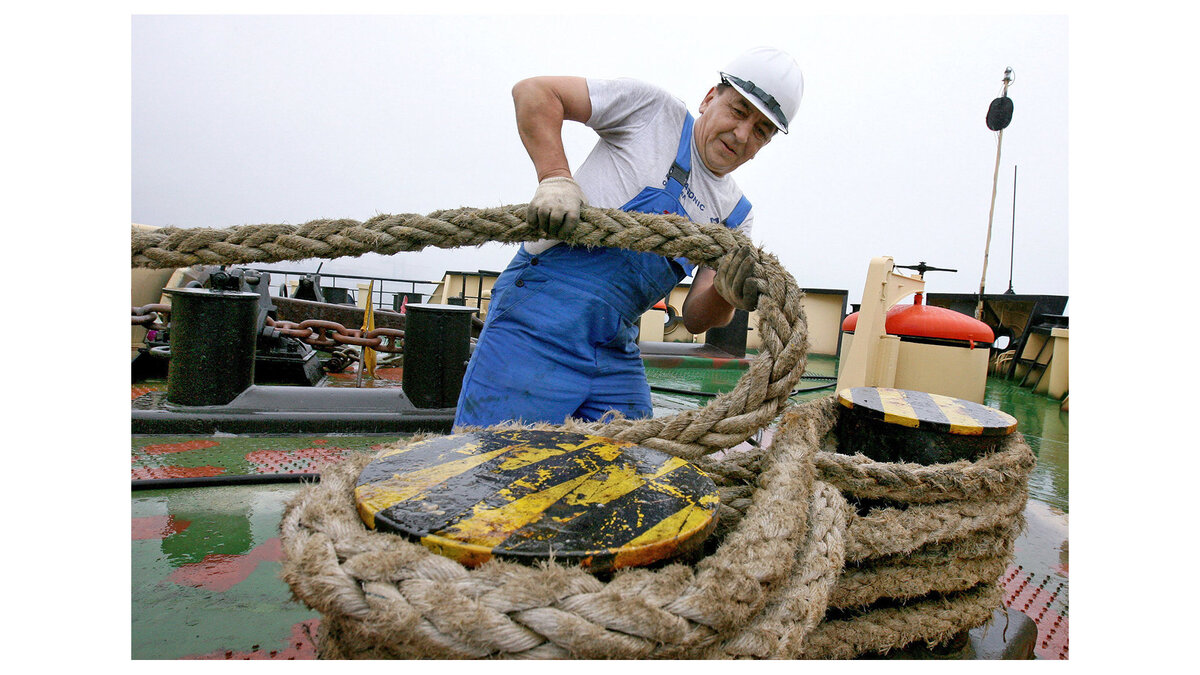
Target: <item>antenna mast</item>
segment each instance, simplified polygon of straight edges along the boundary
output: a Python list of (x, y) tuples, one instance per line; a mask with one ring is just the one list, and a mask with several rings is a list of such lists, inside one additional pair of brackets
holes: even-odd
[(1017, 166), (1014, 165), (1013, 199), (1012, 210), (1012, 228), (1010, 234), (1010, 272), (1008, 288), (1006, 294), (1010, 295), (1015, 294), (1013, 288), (1012, 282), (1013, 272), (1013, 262), (1015, 246), (1015, 219), (1016, 197), (1017, 171)]
[(977, 320), (982, 320), (984, 290), (986, 279), (988, 256), (990, 245), (1000, 162), (1003, 131), (1011, 121), (1013, 110), (1012, 100), (1008, 98), (1007, 93), (1010, 84), (1014, 81), (1012, 68), (1008, 67), (1005, 71), (1001, 96), (993, 100), (990, 104), (986, 119), (988, 128), (998, 132), (997, 137), (997, 149), (992, 192), (982, 273), (975, 316)]

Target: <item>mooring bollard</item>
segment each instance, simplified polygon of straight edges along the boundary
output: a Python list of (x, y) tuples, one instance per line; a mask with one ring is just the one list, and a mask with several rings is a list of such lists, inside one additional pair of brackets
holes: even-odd
[(407, 305), (404, 344), (403, 392), (416, 408), (447, 408), (456, 406), (470, 353), (471, 319), (477, 308), (452, 305), (418, 303)]
[(962, 399), (902, 389), (874, 387), (855, 387), (841, 390), (838, 394), (840, 421), (837, 427), (838, 451), (844, 454), (860, 453), (880, 462), (909, 462), (927, 465), (965, 460), (973, 461), (996, 450), (1004, 439), (1016, 429), (1017, 420), (1007, 413)]
[(258, 314), (259, 293), (213, 290), (201, 288), (167, 288), (163, 292), (171, 297), (172, 310), (171, 316), (170, 362), (168, 372), (167, 403), (188, 406), (211, 406), (227, 404), (253, 384)]

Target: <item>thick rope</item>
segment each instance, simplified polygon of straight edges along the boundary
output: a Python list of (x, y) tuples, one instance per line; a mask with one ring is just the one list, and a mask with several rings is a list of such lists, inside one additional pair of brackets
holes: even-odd
[[(324, 473), (322, 484), (306, 488), (286, 509), (281, 529), (285, 552), (284, 576), (298, 598), (323, 614), (321, 656), (330, 658), (842, 658), (901, 647), (914, 642), (939, 642), (988, 620), (999, 599), (996, 581), (1005, 568), (1022, 521), (1019, 512), (1008, 517), (980, 518), (981, 506), (995, 491), (982, 485), (967, 490), (962, 499), (900, 508), (881, 507), (856, 516), (846, 500), (860, 497), (827, 481), (815, 468), (841, 464), (817, 449), (830, 442), (837, 409), (833, 396), (791, 408), (768, 449), (706, 458), (723, 497), (731, 497), (716, 551), (695, 564), (620, 571), (607, 584), (581, 570), (551, 563), (534, 568), (495, 560), (471, 571), (400, 536), (365, 530), (353, 506), (353, 483), (370, 458), (350, 459)], [(1010, 485), (1000, 502), (1023, 494), (1030, 466), (1016, 457), (1030, 450), (1018, 436), (1000, 451), (958, 469), (966, 475), (997, 469), (1002, 475), (988, 485)], [(913, 467), (888, 474), (859, 461), (866, 474), (899, 475), (905, 484), (934, 481), (950, 466)], [(729, 477), (757, 467), (758, 479), (748, 484)], [(861, 485), (863, 494), (874, 494), (881, 487)], [(1015, 456), (1006, 462), (995, 457), (1004, 452)], [(907, 510), (924, 513), (919, 519), (906, 516)]]
[[(1027, 499), (1027, 479), (1037, 461), (1032, 451), (1018, 432), (1004, 438), (997, 450), (973, 462), (964, 461), (931, 465), (877, 462), (861, 455), (851, 456), (828, 452), (819, 453), (816, 460), (820, 478), (832, 484), (853, 500), (886, 500), (885, 505), (872, 509), (869, 514), (852, 518), (849, 526), (847, 560), (855, 561), (895, 554), (908, 554), (929, 543), (958, 540), (973, 533), (1007, 525), (1021, 516)], [(886, 506), (886, 502), (894, 502), (896, 506)]]
[(1020, 433), (1003, 440), (998, 450), (972, 462), (928, 465), (875, 462), (863, 456), (821, 452), (816, 459), (820, 479), (831, 482), (851, 502), (883, 500), (883, 504), (850, 518), (846, 536), (846, 565), (828, 602), (832, 613), (808, 635), (803, 652), (803, 658), (850, 658), (866, 653), (883, 653), (915, 642), (940, 643), (963, 631), (985, 623), (1001, 605), (998, 581), (1011, 560), (1013, 542), (1023, 527), (1028, 478), (1037, 460)]
[[(353, 484), (370, 457), (353, 457), (325, 471), (320, 484), (304, 489), (287, 508), (280, 527), (285, 554), (283, 575), (297, 597), (323, 614), (335, 633), (352, 634), (356, 644), (374, 645), (371, 656), (465, 658), (554, 654), (582, 658), (687, 658), (761, 651), (763, 640), (786, 638), (795, 647), (819, 620), (842, 563), (840, 540), (846, 530), (847, 505), (835, 490), (814, 480), (813, 455), (832, 422), (833, 403), (830, 398), (816, 415), (785, 414), (780, 432), (764, 456), (759, 485), (739, 525), (714, 552), (692, 566), (672, 564), (657, 570), (639, 569), (620, 571), (607, 585), (581, 569), (552, 563), (535, 567), (495, 560), (471, 571), (400, 536), (364, 529), (353, 504)], [(779, 588), (794, 588), (795, 596), (781, 596)]]
[(1001, 603), (1001, 589), (997, 583), (980, 584), (969, 591), (945, 597), (935, 596), (900, 607), (885, 607), (852, 619), (825, 620), (806, 639), (803, 657), (810, 659), (848, 659), (865, 653), (886, 652), (917, 642), (932, 644), (943, 643), (961, 632), (986, 623)]
[(772, 600), (748, 626), (707, 654), (707, 658), (731, 657), (748, 658), (796, 658), (801, 654), (805, 638), (824, 618), (827, 604), (837, 584), (844, 560), (845, 522), (851, 510), (839, 492), (830, 485), (818, 481), (814, 485), (815, 494), (809, 511), (810, 529), (793, 573), (777, 589)]
[(830, 599), (830, 607), (845, 608), (863, 607), (885, 598), (905, 600), (920, 597), (934, 592), (947, 593), (965, 590), (1000, 577), (1005, 569), (1019, 525), (1000, 528), (997, 533), (980, 535), (944, 544), (935, 544), (908, 555), (892, 556), (857, 564), (847, 564)]
[[(326, 258), (419, 251), (427, 247), (452, 248), (495, 242), (515, 243), (540, 239), (544, 235), (524, 221), (526, 204), (487, 209), (464, 208), (434, 212), (426, 216), (415, 214), (380, 215), (363, 222), (352, 220), (316, 220), (297, 226), (280, 224), (246, 225), (219, 229), (170, 227), (152, 230), (131, 229), (132, 267), (173, 268), (199, 264), (214, 265), (266, 263), (313, 258)], [(690, 459), (735, 446), (769, 424), (788, 406), (788, 399), (805, 369), (808, 345), (807, 327), (801, 303), (802, 295), (794, 279), (771, 254), (760, 250), (758, 322), (761, 350), (733, 390), (717, 396), (704, 407), (661, 418), (634, 420), (616, 418), (591, 424), (586, 432), (628, 441)], [(752, 243), (745, 235), (718, 224), (697, 224), (674, 214), (650, 214), (586, 207), (581, 211), (581, 224), (567, 241), (576, 245), (617, 247), (684, 258), (718, 269), (739, 245)]]
[[(330, 259), (374, 252), (385, 255), (420, 251), (427, 247), (450, 248), (481, 245), (490, 242), (516, 243), (541, 239), (544, 235), (524, 220), (527, 204), (490, 208), (462, 208), (437, 211), (425, 216), (417, 214), (381, 214), (363, 222), (350, 219), (318, 219), (299, 225), (275, 224), (247, 225), (219, 229), (166, 227), (152, 230), (132, 229), (132, 266), (163, 269), (202, 265), (267, 263), (314, 258)], [(660, 253), (669, 257), (685, 256), (701, 265), (715, 262), (746, 238), (723, 226), (697, 224), (674, 214), (650, 214), (586, 207), (581, 210), (581, 223), (569, 241), (578, 245), (615, 247)]]
[(999, 449), (975, 462), (964, 461), (932, 465), (878, 462), (860, 454), (821, 453), (817, 457), (817, 465), (823, 479), (862, 499), (884, 499), (912, 504), (925, 504), (964, 499), (970, 494), (979, 498), (1009, 495), (1022, 489), (1021, 476), (1029, 474), (1037, 460), (1019, 435), (1010, 435), (1001, 442)]

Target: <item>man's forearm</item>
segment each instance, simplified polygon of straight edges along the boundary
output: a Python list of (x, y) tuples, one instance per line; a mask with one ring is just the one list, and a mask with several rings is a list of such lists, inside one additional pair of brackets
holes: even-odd
[(691, 333), (698, 334), (706, 331), (711, 328), (725, 326), (733, 319), (734, 307), (718, 294), (712, 283), (714, 271), (706, 267), (700, 267), (697, 271), (691, 288), (685, 300), (682, 314), (685, 328)]

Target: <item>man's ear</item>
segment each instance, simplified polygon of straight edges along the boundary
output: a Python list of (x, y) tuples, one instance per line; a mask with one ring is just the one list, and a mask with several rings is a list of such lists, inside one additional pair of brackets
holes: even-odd
[(716, 87), (714, 86), (709, 90), (699, 107), (699, 113), (703, 115), (710, 102), (715, 99), (717, 94)]

